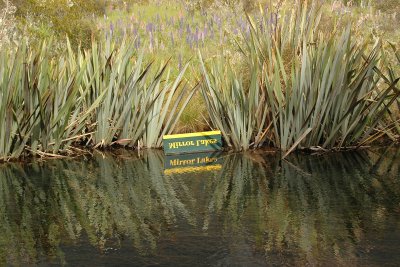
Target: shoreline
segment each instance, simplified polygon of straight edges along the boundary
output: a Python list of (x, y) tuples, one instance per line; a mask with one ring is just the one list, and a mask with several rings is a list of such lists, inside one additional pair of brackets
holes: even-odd
[[(53, 160), (73, 159), (87, 156), (92, 157), (97, 153), (105, 156), (106, 154), (117, 158), (126, 154), (132, 154), (134, 153), (140, 156), (149, 151), (158, 151), (167, 157), (162, 148), (143, 148), (143, 149), (119, 147), (115, 146), (101, 149), (97, 148), (87, 148), (77, 146), (79, 147), (73, 147), (73, 149), (80, 152), (67, 154), (54, 154), (43, 152), (37, 152), (37, 155), (29, 154), (31, 155), (26, 155), (16, 158), (10, 158), (6, 160), (0, 158), (0, 166), (5, 165), (8, 163), (14, 163), (27, 164), (39, 161), (42, 162)], [(354, 146), (329, 149), (324, 149), (320, 147), (314, 147), (298, 149), (289, 154), (319, 155), (348, 152), (354, 152), (377, 148), (380, 149), (395, 147), (400, 147), (400, 143), (395, 142), (391, 143), (388, 143), (365, 146)], [(215, 151), (215, 153), (227, 154), (246, 153), (255, 155), (260, 154), (284, 154), (284, 152), (277, 148), (271, 147), (260, 147), (258, 148), (253, 148), (248, 150), (236, 151), (233, 149), (226, 148), (220, 151)], [(176, 154), (179, 155), (203, 154), (206, 152), (196, 152), (192, 153), (186, 153)], [(282, 161), (287, 157), (281, 157)]]

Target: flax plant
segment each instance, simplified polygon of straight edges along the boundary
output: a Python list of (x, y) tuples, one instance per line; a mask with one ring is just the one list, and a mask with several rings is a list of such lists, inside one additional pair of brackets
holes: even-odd
[[(323, 149), (339, 149), (369, 144), (378, 124), (383, 122), (389, 107), (398, 99), (400, 93), (396, 86), (398, 79), (393, 79), (384, 87), (379, 86), (380, 78), (376, 73), (382, 50), (381, 42), (377, 41), (371, 49), (367, 40), (354, 41), (349, 27), (341, 33), (337, 32), (324, 34), (317, 28), (322, 15), (314, 5), (308, 7), (307, 2), (299, 4), (289, 13), (276, 14), (276, 19), (272, 20), (273, 14), (266, 14), (257, 23), (249, 16), (250, 33), (243, 32), (242, 37), (237, 43), (248, 69), (248, 74), (239, 74), (227, 63), (214, 63), (208, 71), (203, 65), (203, 95), (208, 108), (213, 126), (221, 129), (228, 144), (238, 150), (262, 145), (267, 141), (284, 152), (284, 157), (294, 150), (300, 148)], [(245, 88), (241, 82), (246, 75), (250, 79), (249, 86)]]
[[(161, 147), (162, 135), (172, 132), (182, 111), (188, 103), (194, 92), (194, 88), (188, 88), (182, 85), (182, 79), (187, 66), (182, 69), (171, 85), (169, 72), (167, 70), (168, 62), (162, 65), (156, 73), (152, 74), (152, 63), (143, 64), (143, 52), (138, 55), (134, 43), (125, 39), (118, 46), (108, 38), (104, 43), (93, 43), (91, 51), (79, 56), (82, 62), (87, 62), (85, 86), (89, 91), (82, 94), (85, 99), (84, 109), (91, 110), (93, 114), (89, 115), (92, 121), (94, 135), (87, 141), (95, 147), (107, 147), (116, 144), (132, 147), (136, 146), (139, 141), (147, 147)], [(169, 109), (172, 102), (176, 102), (173, 107)], [(182, 103), (181, 110), (177, 107)], [(166, 71), (169, 73), (165, 79)], [(170, 112), (169, 116), (165, 115)]]
[(132, 40), (124, 39), (117, 44), (115, 40), (109, 38), (101, 41), (93, 41), (90, 49), (74, 51), (67, 40), (66, 50), (56, 56), (52, 53), (52, 43), (44, 41), (41, 45), (31, 46), (21, 43), (16, 50), (2, 50), (0, 62), (0, 116), (5, 119), (0, 120), (0, 160), (7, 160), (27, 155), (52, 156), (57, 157), (61, 154), (75, 153), (80, 145), (97, 148), (103, 148), (118, 145), (133, 147), (144, 140), (148, 147), (160, 147), (163, 134), (172, 132), (180, 115), (194, 93), (194, 89), (184, 85), (182, 81), (187, 65), (174, 80), (167, 75), (168, 61), (156, 71), (152, 69), (152, 63), (143, 63), (143, 53), (138, 53)]
[(1, 67), (2, 79), (0, 87), (2, 104), (0, 114), (4, 119), (0, 135), (2, 145), (0, 153), (3, 159), (19, 157), (28, 146), (31, 152), (48, 151), (56, 154), (62, 147), (62, 140), (67, 137), (68, 121), (73, 111), (82, 73), (74, 72), (70, 73), (64, 58), (54, 59), (49, 54), (51, 44), (44, 42), (39, 49), (32, 49), (23, 44), (14, 52), (9, 53), (3, 52)]
[[(149, 148), (156, 147), (161, 147), (162, 143), (162, 137), (166, 134), (171, 134), (181, 115), (184, 109), (188, 104), (195, 92), (196, 85), (193, 89), (190, 89), (187, 83), (183, 81), (185, 72), (189, 64), (187, 63), (182, 69), (174, 81), (171, 80), (169, 71), (165, 81), (156, 80), (149, 88), (153, 88), (152, 98), (154, 99), (154, 103), (147, 117), (146, 128), (143, 138), (143, 145)], [(181, 110), (178, 109), (181, 104)]]
[(14, 133), (17, 131), (18, 123), (14, 114), (13, 109), (14, 103), (19, 101), (14, 99), (16, 95), (18, 95), (16, 84), (19, 83), (17, 77), (20, 76), (23, 71), (23, 65), (21, 63), (23, 59), (23, 54), (21, 51), (9, 53), (5, 50), (1, 50), (0, 62), (0, 118), (1, 116), (0, 125), (0, 148), (0, 158), (5, 159), (9, 157), (17, 157), (23, 152), (24, 145), (21, 141), (17, 143), (17, 138)]
[[(375, 70), (382, 79), (385, 84), (388, 85), (394, 84), (397, 79), (400, 78), (400, 52), (393, 43), (389, 43), (390, 49), (384, 51), (384, 57), (382, 61), (382, 68), (376, 68)], [(386, 119), (378, 124), (380, 124), (378, 128), (380, 129), (371, 139), (375, 140), (379, 138), (384, 135), (388, 136), (392, 141), (396, 142), (400, 142), (400, 118), (399, 114), (400, 108), (400, 97), (398, 97), (393, 105), (389, 107), (388, 111), (388, 115)], [(395, 90), (400, 91), (398, 83)]]
[[(393, 80), (387, 87), (383, 88), (378, 87), (379, 78), (375, 73), (380, 57), (382, 48), (379, 40), (370, 51), (366, 41), (359, 43), (352, 40), (352, 35), (349, 27), (340, 34), (335, 33), (327, 35), (321, 33), (317, 35), (319, 18), (318, 11), (313, 8), (309, 10), (305, 7), (295, 12), (281, 25), (276, 25), (273, 31), (269, 30), (263, 31), (259, 30), (251, 20), (251, 36), (242, 51), (251, 59), (250, 65), (259, 65), (263, 70), (261, 77), (261, 83), (268, 96), (267, 108), (271, 110), (273, 125), (275, 145), (287, 154), (297, 148), (308, 148), (319, 147), (323, 149), (339, 149), (350, 146), (357, 146), (368, 143), (369, 138), (375, 127), (384, 117), (389, 106), (398, 99), (399, 93), (395, 86), (398, 80)], [(298, 22), (287, 25), (287, 21), (292, 22), (298, 17), (309, 18), (308, 23)], [(290, 62), (285, 61), (285, 53), (289, 55)]]
[(247, 150), (252, 146), (258, 146), (260, 142), (264, 123), (268, 112), (265, 108), (265, 94), (260, 89), (259, 81), (257, 76), (258, 72), (257, 68), (252, 69), (251, 77), (249, 83), (244, 83), (244, 77), (235, 71), (231, 65), (228, 59), (222, 57), (213, 61), (209, 68), (206, 67), (201, 55), (200, 56), (204, 80), (201, 87), (202, 94), (206, 104), (213, 127), (220, 129), (225, 140), (228, 146), (235, 150)]
[(86, 107), (92, 107), (93, 113), (91, 116), (94, 134), (90, 143), (96, 147), (104, 147), (111, 146), (114, 141), (119, 142), (123, 139), (130, 144), (134, 144), (140, 137), (143, 132), (141, 125), (150, 107), (144, 105), (140, 106), (144, 100), (148, 105), (152, 105), (149, 100), (150, 96), (144, 94), (145, 81), (150, 69), (150, 64), (143, 66), (143, 56), (136, 57), (136, 51), (132, 43), (123, 42), (118, 48), (108, 40), (101, 44), (93, 43), (91, 51), (84, 54), (85, 62), (89, 62), (86, 69), (87, 73), (86, 85), (90, 91), (85, 95), (87, 104)]

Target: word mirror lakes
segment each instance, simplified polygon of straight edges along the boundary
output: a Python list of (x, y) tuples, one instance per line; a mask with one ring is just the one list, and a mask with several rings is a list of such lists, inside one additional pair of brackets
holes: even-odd
[(222, 146), (221, 131), (210, 131), (208, 132), (204, 132), (170, 135), (165, 135), (163, 138), (163, 144), (164, 152), (166, 156), (164, 165), (166, 174), (200, 171), (220, 170), (221, 166), (221, 158), (219, 157)]

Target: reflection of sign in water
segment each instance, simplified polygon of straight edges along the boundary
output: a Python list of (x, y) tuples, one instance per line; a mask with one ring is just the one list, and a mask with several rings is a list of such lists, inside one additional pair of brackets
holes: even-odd
[(216, 152), (212, 153), (200, 153), (192, 154), (172, 155), (166, 156), (164, 165), (165, 167), (165, 174), (182, 173), (203, 171), (207, 171), (220, 170), (222, 167), (222, 159), (220, 156), (220, 152)]
[(165, 154), (171, 154), (190, 153), (197, 152), (212, 151), (221, 150), (222, 146), (221, 135), (221, 131), (211, 131), (207, 132), (203, 132), (185, 134), (167, 135), (163, 136), (163, 145)]

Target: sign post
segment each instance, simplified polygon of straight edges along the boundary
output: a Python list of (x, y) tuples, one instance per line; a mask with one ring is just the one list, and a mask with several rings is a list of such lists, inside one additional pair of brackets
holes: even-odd
[(166, 135), (163, 138), (163, 145), (164, 151), (166, 155), (187, 153), (206, 152), (217, 151), (222, 149), (222, 140), (220, 131), (210, 131), (206, 132), (202, 132), (184, 134)]

